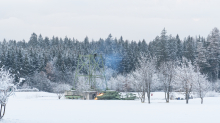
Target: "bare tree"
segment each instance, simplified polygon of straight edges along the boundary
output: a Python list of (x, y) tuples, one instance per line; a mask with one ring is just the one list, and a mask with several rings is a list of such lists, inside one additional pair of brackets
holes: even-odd
[(192, 88), (195, 81), (194, 67), (190, 61), (189, 61), (185, 58), (183, 58), (183, 63), (179, 66), (176, 68), (176, 73), (175, 80), (177, 83), (177, 85), (180, 89), (180, 91), (183, 91), (185, 95), (186, 100), (186, 104), (188, 104), (189, 96), (192, 91)]
[(197, 67), (197, 71), (195, 73), (195, 80), (194, 84), (193, 89), (201, 99), (201, 104), (203, 104), (203, 99), (208, 91), (211, 90), (211, 85), (209, 81), (208, 80), (206, 75), (202, 75), (199, 71), (198, 65)]
[(9, 96), (13, 94), (15, 89), (15, 85), (13, 84), (14, 76), (12, 76), (9, 72), (9, 71), (2, 70), (4, 69), (2, 67), (0, 70), (0, 106), (1, 104), (0, 111), (0, 119), (2, 119), (3, 115), (4, 117), (6, 106), (6, 104)]
[(153, 79), (156, 77), (155, 74), (156, 70), (155, 65), (155, 59), (154, 59), (149, 56), (145, 56), (143, 53), (138, 61), (139, 63), (139, 65), (136, 70), (133, 74), (135, 79), (134, 84), (135, 87), (138, 92), (139, 98), (140, 98), (142, 103), (146, 102), (145, 101), (145, 93), (147, 93), (148, 101), (149, 105), (150, 103), (150, 94), (153, 88), (156, 81)]
[(175, 66), (174, 62), (168, 61), (170, 62), (166, 62), (162, 63), (162, 64), (159, 68), (158, 79), (159, 77), (160, 82), (162, 82), (161, 85), (165, 93), (165, 99), (167, 103), (169, 103), (170, 93), (172, 92), (172, 88), (174, 85), (175, 80), (174, 82), (174, 80), (176, 71), (175, 73)]
[(63, 97), (64, 93), (66, 90), (70, 90), (71, 86), (67, 84), (57, 84), (53, 89), (53, 90), (57, 95), (59, 100), (60, 99)]
[(141, 99), (141, 102), (144, 103), (145, 102), (146, 90), (146, 86), (145, 82), (140, 80), (139, 77), (140, 76), (138, 72), (136, 71), (132, 74), (134, 74), (134, 78), (135, 78), (133, 82), (135, 89), (135, 90), (138, 94), (139, 99)]

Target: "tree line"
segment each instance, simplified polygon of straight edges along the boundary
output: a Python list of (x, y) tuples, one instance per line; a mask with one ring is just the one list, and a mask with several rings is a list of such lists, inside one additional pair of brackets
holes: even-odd
[(219, 78), (220, 42), (220, 36), (218, 28), (214, 28), (207, 37), (203, 37), (199, 36), (195, 37), (189, 36), (181, 40), (178, 34), (176, 36), (168, 35), (165, 29), (162, 30), (160, 35), (148, 43), (144, 40), (140, 41), (130, 41), (126, 40), (121, 36), (119, 39), (113, 38), (111, 34), (105, 39), (100, 38), (98, 41), (91, 40), (87, 37), (82, 41), (78, 41), (77, 39), (65, 37), (64, 39), (54, 36), (51, 38), (32, 33), (29, 41), (21, 41), (11, 40), (7, 41), (4, 39), (0, 44), (0, 67), (3, 67), (11, 72), (15, 77), (14, 83), (18, 83), (19, 78), (25, 78), (25, 80), (21, 86), (35, 87), (43, 91), (52, 91), (51, 84), (49, 83), (64, 83), (72, 85), (74, 80), (74, 73), (77, 67), (79, 55), (83, 55), (95, 53), (102, 54), (104, 59), (104, 64), (112, 74), (107, 75), (107, 81), (112, 77), (116, 77), (120, 75), (125, 76), (137, 70), (141, 64), (138, 60), (141, 58), (141, 54), (149, 54), (145, 57), (152, 57), (156, 58), (155, 62), (157, 71), (165, 63), (175, 61), (179, 61), (181, 64), (183, 58), (190, 60), (193, 66), (198, 65), (200, 73), (207, 75), (207, 79), (213, 83), (217, 82)]

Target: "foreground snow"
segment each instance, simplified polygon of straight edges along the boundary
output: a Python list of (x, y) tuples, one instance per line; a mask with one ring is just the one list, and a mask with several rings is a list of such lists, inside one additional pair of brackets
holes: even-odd
[[(10, 98), (6, 108), (7, 108), (5, 117), (0, 121), (2, 123), (136, 123), (140, 122), (157, 123), (218, 123), (220, 122), (219, 117), (218, 119), (220, 108), (220, 97), (210, 97), (204, 98), (204, 103), (202, 106), (200, 103), (200, 99), (195, 99), (189, 100), (189, 105), (185, 104), (185, 100), (171, 100), (169, 104), (164, 102), (166, 101), (161, 99), (163, 93), (154, 93), (154, 98), (151, 104), (144, 103), (140, 103), (140, 100), (128, 101), (114, 101), (92, 100), (68, 100), (64, 99), (58, 100), (56, 95), (54, 94), (42, 92), (16, 92), (15, 95)], [(156, 95), (161, 96), (160, 98), (156, 98)]]

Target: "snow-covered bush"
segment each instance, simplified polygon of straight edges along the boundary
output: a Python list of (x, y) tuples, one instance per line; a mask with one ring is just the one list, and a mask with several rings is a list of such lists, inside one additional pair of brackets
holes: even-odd
[[(52, 92), (53, 90), (53, 86), (54, 88), (53, 82), (50, 81), (47, 77), (46, 73), (41, 71), (42, 72), (37, 73), (39, 72), (35, 72), (31, 78), (27, 78), (26, 81), (26, 83), (29, 87), (29, 89), (32, 89), (33, 87), (39, 89), (41, 91)], [(31, 85), (29, 84), (27, 83), (31, 83)]]
[(208, 97), (216, 97), (220, 96), (219, 93), (218, 93), (214, 91), (210, 91), (208, 92), (207, 92), (205, 96)]
[(57, 84), (53, 89), (53, 90), (57, 95), (59, 100), (64, 94), (64, 92), (71, 89), (71, 86), (67, 84)]
[(5, 71), (2, 67), (0, 70), (0, 106), (1, 104), (0, 111), (0, 119), (4, 116), (5, 112), (6, 104), (8, 100), (8, 97), (14, 92), (15, 88), (14, 83), (13, 85), (14, 76), (9, 73), (9, 71)]

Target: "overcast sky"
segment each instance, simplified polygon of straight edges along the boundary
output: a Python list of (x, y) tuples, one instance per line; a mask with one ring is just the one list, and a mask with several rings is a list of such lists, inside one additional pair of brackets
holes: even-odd
[(66, 36), (80, 40), (84, 40), (87, 35), (90, 40), (97, 40), (100, 38), (106, 38), (111, 33), (113, 37), (120, 38), (121, 35), (125, 39), (138, 41), (144, 39), (148, 42), (154, 39), (158, 35), (160, 35), (162, 29), (165, 27), (168, 33), (174, 35), (179, 34), (181, 39), (189, 35), (194, 36), (202, 35), (206, 37), (214, 27), (220, 28), (220, 0), (0, 0), (0, 42), (4, 39), (23, 40), (24, 38), (27, 42), (34, 31), (37, 35), (42, 34), (43, 37), (47, 36), (51, 38), (53, 35), (64, 38)]

